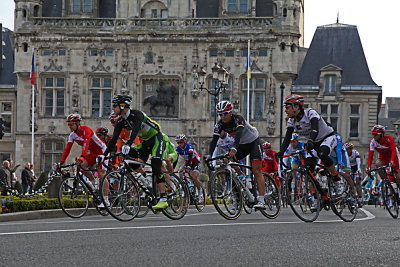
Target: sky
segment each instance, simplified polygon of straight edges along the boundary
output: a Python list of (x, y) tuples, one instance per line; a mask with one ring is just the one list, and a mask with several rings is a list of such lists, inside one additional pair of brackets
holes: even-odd
[[(397, 75), (399, 75), (397, 66), (400, 61), (400, 54), (397, 50), (400, 44), (400, 37), (399, 33), (400, 19), (399, 13), (400, 7), (400, 0), (305, 0), (305, 41), (304, 46), (308, 48), (312, 40), (315, 31), (318, 26), (335, 23), (338, 16), (340, 23), (353, 25), (357, 26), (369, 68), (373, 79), (377, 85), (382, 86), (383, 94), (383, 102), (388, 97), (400, 97), (400, 88), (397, 83)], [(3, 26), (13, 30), (14, 26), (14, 0), (0, 0), (0, 22)]]

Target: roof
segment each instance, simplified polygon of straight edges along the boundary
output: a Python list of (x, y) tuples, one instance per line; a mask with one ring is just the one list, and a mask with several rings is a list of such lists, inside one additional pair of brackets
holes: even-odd
[(376, 84), (373, 80), (371, 76), (358, 32), (357, 27), (353, 25), (349, 25), (338, 23), (322, 26), (318, 26), (297, 78), (293, 85), (314, 85), (318, 86), (320, 77), (320, 69), (331, 64), (336, 66), (342, 69), (342, 86), (352, 86), (359, 85), (370, 86), (375, 89)]
[(11, 37), (12, 33), (8, 28), (3, 28), (4, 31), (2, 32), (3, 36), (3, 41), (5, 44), (5, 46), (3, 46), (3, 54), (5, 58), (2, 63), (3, 68), (0, 68), (0, 87), (2, 87), (2, 85), (15, 85), (17, 84), (17, 80), (16, 75), (12, 72), (14, 72), (14, 61), (13, 46), (11, 41)]
[[(62, 17), (62, 15), (63, 3), (62, 5), (63, 0), (44, 0), (43, 2), (42, 15), (44, 17)], [(116, 0), (100, 0), (99, 3), (99, 18), (115, 18), (116, 16)]]

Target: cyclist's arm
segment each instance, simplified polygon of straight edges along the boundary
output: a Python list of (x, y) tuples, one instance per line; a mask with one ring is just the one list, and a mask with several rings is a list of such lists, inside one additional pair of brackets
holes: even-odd
[(107, 146), (106, 151), (105, 149), (104, 155), (107, 156), (109, 152), (113, 151), (117, 142), (121, 132), (123, 128), (123, 122), (122, 120), (118, 120), (115, 125), (115, 126), (114, 130), (113, 135)]
[(84, 137), (83, 135), (84, 141), (82, 147), (82, 151), (81, 156), (84, 157), (86, 156), (89, 149), (89, 146), (91, 138), (94, 133), (93, 131), (86, 128), (84, 131)]
[(374, 148), (372, 148), (372, 144), (370, 143), (369, 153), (368, 158), (368, 168), (371, 168), (374, 154)]
[(244, 129), (244, 125), (238, 125), (236, 129), (236, 133), (234, 137), (234, 143), (233, 147), (237, 149), (239, 146), (240, 140), (243, 134)]
[(214, 134), (213, 137), (213, 138), (210, 144), (209, 149), (209, 155), (212, 155), (216, 147), (217, 142), (219, 138), (219, 135)]
[(286, 150), (288, 147), (290, 143), (291, 138), (294, 131), (294, 127), (290, 126), (288, 127), (287, 128), (286, 133), (281, 146), (280, 149), (280, 151), (286, 151)]
[(310, 120), (311, 125), (310, 140), (315, 141), (316, 137), (317, 138), (319, 131), (318, 122), (318, 118), (315, 118), (315, 117)]
[(73, 144), (73, 142), (69, 141), (68, 142), (62, 155), (61, 162), (65, 162), (65, 161), (68, 157)]
[(395, 142), (392, 136), (388, 136), (388, 137), (390, 141), (391, 157), (391, 162), (394, 163), (396, 159), (397, 155), (397, 151), (396, 147)]
[(141, 128), (141, 125), (144, 118), (144, 116), (142, 112), (135, 110), (134, 110), (132, 115), (134, 116), (135, 120), (133, 121), (133, 125), (131, 125), (132, 129), (130, 133), (129, 140), (127, 141), (127, 145), (130, 146), (132, 145), (136, 138)]
[(361, 160), (359, 156), (356, 157), (357, 168), (357, 172), (361, 173)]

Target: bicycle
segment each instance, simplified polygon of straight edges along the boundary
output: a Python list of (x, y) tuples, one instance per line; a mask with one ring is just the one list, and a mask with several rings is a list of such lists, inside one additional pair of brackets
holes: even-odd
[[(319, 215), (320, 210), (323, 208), (327, 210), (331, 208), (333, 212), (345, 222), (350, 222), (354, 220), (357, 214), (358, 210), (356, 199), (354, 184), (350, 181), (341, 173), (338, 174), (340, 181), (334, 181), (332, 176), (325, 166), (319, 164), (315, 164), (322, 170), (322, 174), (327, 177), (327, 188), (323, 188), (320, 183), (314, 175), (312, 170), (305, 163), (305, 149), (303, 150), (299, 150), (289, 154), (284, 155), (283, 157), (288, 157), (296, 155), (300, 155), (301, 163), (296, 170), (298, 174), (298, 186), (297, 191), (291, 192), (291, 198), (288, 198), (290, 207), (298, 218), (306, 222), (312, 222), (316, 220)], [(281, 164), (287, 167), (281, 159)], [(288, 175), (291, 175), (290, 170)]]
[[(252, 167), (235, 162), (224, 163), (219, 166), (217, 171), (209, 162), (220, 159), (230, 159), (229, 155), (219, 155), (214, 158), (206, 160), (206, 164), (210, 170), (215, 171), (210, 179), (211, 191), (211, 196), (213, 204), (219, 214), (226, 219), (231, 220), (237, 219), (241, 214), (244, 206), (247, 206), (251, 210), (257, 201), (257, 186), (252, 171)], [(264, 197), (266, 209), (260, 209), (260, 211), (266, 218), (273, 219), (279, 215), (281, 207), (281, 200), (277, 185), (274, 179), (268, 174), (263, 172), (266, 191)], [(238, 178), (232, 166), (242, 167), (250, 170), (250, 182), (248, 186), (246, 186), (245, 182)], [(218, 203), (222, 201), (222, 205)]]
[[(58, 201), (63, 212), (68, 216), (72, 218), (79, 218), (85, 215), (89, 207), (89, 202), (91, 197), (94, 206), (99, 213), (104, 216), (107, 216), (108, 214), (107, 210), (103, 208), (99, 208), (99, 205), (103, 202), (98, 191), (93, 191), (86, 181), (83, 177), (82, 171), (89, 171), (93, 172), (98, 170), (96, 169), (86, 169), (75, 163), (70, 164), (58, 167), (60, 168), (55, 172), (55, 175), (61, 175), (63, 179), (59, 186), (58, 193)], [(69, 171), (66, 171), (66, 169), (72, 167), (76, 167), (75, 175), (71, 176)]]
[[(123, 221), (129, 221), (136, 218), (141, 208), (142, 194), (144, 192), (143, 201), (147, 208), (152, 210), (155, 215), (160, 212), (151, 208), (159, 201), (159, 195), (157, 191), (158, 185), (153, 178), (151, 189), (136, 175), (133, 168), (138, 165), (147, 166), (151, 168), (150, 164), (131, 159), (121, 153), (116, 153), (115, 156), (122, 156), (121, 162), (117, 169), (108, 173), (100, 182), (101, 193), (107, 178), (113, 189), (109, 194), (109, 199), (110, 205), (105, 207), (109, 214), (118, 220)], [(171, 177), (171, 183), (166, 189), (166, 195), (168, 204), (168, 208), (160, 210), (167, 217), (175, 220), (183, 218), (187, 211), (188, 207), (188, 192), (186, 187), (177, 176), (172, 174)], [(102, 193), (102, 199), (104, 202), (104, 197)]]
[(206, 195), (205, 190), (202, 184), (201, 183), (201, 188), (203, 199), (204, 200), (200, 202), (200, 200), (198, 195), (198, 191), (194, 183), (193, 184), (193, 179), (190, 173), (190, 171), (180, 171), (179, 172), (182, 176), (182, 180), (185, 184), (189, 192), (189, 196), (191, 201), (189, 202), (190, 204), (193, 200), (193, 203), (198, 211), (201, 212), (204, 210), (206, 203)]
[[(381, 196), (385, 207), (388, 211), (392, 218), (396, 219), (397, 217), (398, 219), (399, 209), (399, 197), (398, 193), (396, 193), (390, 181), (389, 177), (391, 177), (395, 184), (396, 183), (394, 175), (395, 171), (393, 165), (389, 164), (389, 165), (382, 166), (374, 169), (372, 169), (367, 173), (370, 178), (374, 179), (371, 174), (372, 171), (376, 171), (383, 170), (386, 172), (386, 177), (381, 177), (382, 181), (381, 182)], [(387, 170), (389, 169), (390, 171)]]

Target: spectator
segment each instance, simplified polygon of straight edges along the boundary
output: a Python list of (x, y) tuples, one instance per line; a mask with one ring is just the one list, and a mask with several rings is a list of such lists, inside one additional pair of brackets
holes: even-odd
[(48, 172), (48, 177), (49, 177), (53, 176), (57, 174), (57, 170), (58, 164), (56, 163), (54, 163), (51, 170)]
[(37, 178), (34, 171), (34, 164), (32, 163), (30, 163), (30, 171), (31, 169), (33, 179), (32, 180), (30, 185), (30, 189), (29, 194), (31, 194), (33, 190), (33, 187), (37, 180)]
[(21, 174), (22, 186), (23, 194), (25, 194), (29, 191), (30, 194), (32, 191), (31, 185), (33, 180), (33, 174), (31, 171), (29, 162), (28, 161), (25, 165), (24, 169)]
[(7, 186), (9, 189), (11, 186), (11, 173), (9, 169), (10, 164), (9, 161), (5, 160), (3, 161), (3, 165), (0, 169), (0, 193), (1, 191), (2, 195), (6, 195), (7, 193), (7, 189), (6, 191)]
[(17, 181), (18, 180), (16, 175), (15, 173), (17, 169), (20, 165), (21, 164), (17, 164), (14, 168), (13, 164), (13, 160), (11, 159), (6, 159), (8, 160), (10, 164), (9, 169), (11, 173), (11, 189), (14, 190), (15, 188), (15, 184)]

